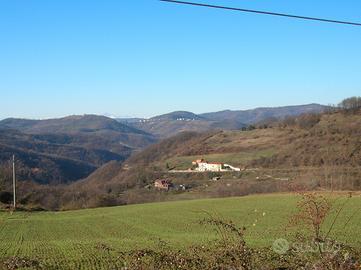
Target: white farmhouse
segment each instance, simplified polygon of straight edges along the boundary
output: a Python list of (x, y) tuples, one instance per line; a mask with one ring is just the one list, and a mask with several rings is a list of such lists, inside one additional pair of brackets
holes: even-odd
[(192, 164), (196, 166), (197, 166), (195, 170), (201, 172), (208, 172), (206, 171), (215, 172), (235, 171), (241, 171), (241, 169), (240, 168), (236, 168), (230, 165), (222, 163), (216, 162), (207, 162), (207, 161), (203, 159), (198, 159), (200, 160), (193, 161)]

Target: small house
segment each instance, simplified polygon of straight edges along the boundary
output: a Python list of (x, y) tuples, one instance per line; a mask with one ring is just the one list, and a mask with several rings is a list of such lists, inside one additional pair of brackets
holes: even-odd
[(172, 184), (169, 180), (163, 179), (159, 179), (161, 180), (156, 180), (154, 184), (154, 186), (156, 189), (165, 190), (169, 190), (172, 185)]

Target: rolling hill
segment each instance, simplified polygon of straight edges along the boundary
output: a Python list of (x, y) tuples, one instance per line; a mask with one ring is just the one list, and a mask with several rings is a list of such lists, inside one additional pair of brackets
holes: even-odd
[[(301, 185), (308, 189), (319, 189), (317, 188), (356, 190), (361, 188), (360, 176), (361, 154), (361, 114), (348, 115), (341, 112), (305, 115), (274, 122), (266, 127), (261, 126), (253, 130), (245, 131), (210, 131), (205, 133), (185, 132), (159, 142), (132, 156), (120, 166), (104, 166), (84, 180), (76, 184), (76, 189), (81, 190), (85, 188), (89, 194), (84, 197), (86, 201), (95, 198), (96, 194), (101, 194), (112, 199), (109, 205), (149, 202), (156, 200), (167, 200), (209, 197), (246, 195), (252, 193), (257, 193), (292, 190), (293, 186)], [(241, 173), (230, 173), (223, 175), (224, 179), (219, 182), (209, 183), (213, 173), (197, 174), (191, 173), (172, 173), (169, 169), (186, 170), (192, 167), (192, 160), (203, 158), (212, 162), (224, 162), (243, 169)], [(160, 178), (168, 178), (177, 184), (184, 184), (190, 186), (190, 190), (182, 192), (160, 194), (153, 190), (146, 190), (145, 186), (153, 184), (154, 180)], [(106, 195), (104, 190), (111, 191)]]
[(157, 121), (167, 120), (184, 121), (193, 121), (197, 120), (199, 121), (204, 120), (206, 119), (202, 117), (191, 112), (183, 111), (177, 111), (158, 116), (156, 116), (150, 119), (150, 120)]
[[(107, 136), (114, 137), (118, 137), (121, 143), (134, 147), (142, 147), (154, 141), (151, 135), (145, 132), (121, 123), (113, 119), (104, 116), (92, 115), (75, 116), (77, 115), (57, 119), (39, 120), (28, 120), (11, 118), (0, 121), (0, 128), (5, 129), (15, 129), (30, 134), (81, 134)], [(131, 137), (135, 137), (133, 141)]]
[(92, 172), (102, 165), (112, 160), (123, 161), (131, 154), (132, 149), (125, 146), (118, 147), (118, 153), (98, 148), (93, 148), (62, 141), (63, 137), (57, 140), (52, 137), (49, 140), (47, 136), (42, 136), (25, 134), (15, 130), (0, 129), (0, 163), (4, 165), (8, 163), (12, 155), (15, 155), (17, 160), (17, 171), (19, 180), (31, 180), (43, 184), (58, 184), (72, 182), (86, 177)]
[[(302, 186), (306, 189), (360, 190), (361, 186), (360, 180), (361, 150), (361, 112), (349, 114), (342, 111), (334, 112), (330, 111), (322, 114), (308, 114), (271, 122), (266, 125), (255, 125), (254, 129), (242, 130), (214, 130), (200, 133), (187, 131), (153, 144), (140, 151), (132, 149), (123, 149), (133, 153), (127, 160), (101, 156), (91, 144), (101, 147), (102, 143), (95, 140), (86, 141), (85, 133), (78, 133), (75, 138), (68, 134), (59, 138), (57, 134), (48, 135), (19, 133), (11, 136), (18, 139), (18, 144), (6, 150), (7, 143), (2, 144), (5, 153), (9, 155), (15, 148), (22, 151), (18, 154), (24, 157), (25, 176), (36, 171), (51, 178), (53, 173), (58, 176), (52, 179), (53, 183), (68, 182), (73, 168), (80, 168), (76, 173), (83, 172), (84, 179), (59, 188), (20, 185), (19, 198), (25, 198), (28, 205), (39, 206), (49, 209), (73, 209), (170, 200), (194, 199), (208, 197), (219, 197), (236, 196), (259, 193), (290, 191), (296, 186)], [(241, 168), (241, 172), (220, 174), (222, 181), (209, 181), (218, 174), (210, 173), (175, 173), (171, 170), (188, 170), (192, 165), (192, 160), (203, 158), (211, 162), (222, 162)], [(160, 192), (152, 188), (155, 180), (161, 178), (169, 179), (176, 185), (184, 185), (189, 187), (184, 191)], [(22, 136), (34, 136), (31, 140), (37, 143), (30, 144)], [(45, 182), (39, 177), (34, 179), (39, 183)], [(55, 144), (61, 138), (61, 147)], [(93, 150), (85, 153), (83, 148)], [(104, 142), (104, 147), (113, 145)]]
[[(221, 196), (238, 195), (260, 192), (288, 190), (288, 183), (277, 184), (276, 179), (300, 179), (305, 174), (298, 172), (303, 168), (314, 174), (312, 186), (327, 186), (323, 180), (326, 176), (324, 165), (355, 166), (359, 161), (359, 130), (357, 125), (360, 121), (360, 115), (346, 115), (341, 112), (334, 113), (312, 114), (311, 120), (303, 115), (267, 123), (246, 131), (239, 129), (224, 130), (209, 128), (216, 122), (187, 112), (176, 112), (154, 118), (159, 136), (163, 125), (176, 135), (156, 143), (157, 138), (143, 130), (108, 118), (92, 116), (75, 116), (53, 121), (45, 120), (46, 122), (18, 120), (10, 119), (0, 122), (0, 126), (6, 127), (2, 142), (3, 152), (2, 159), (5, 164), (10, 158), (10, 154), (16, 150), (22, 158), (23, 169), (20, 174), (24, 180), (29, 179), (41, 183), (68, 183), (76, 181), (60, 193), (54, 189), (56, 207), (69, 209), (100, 206), (125, 204), (180, 198), (179, 199)], [(237, 188), (220, 183), (206, 184), (211, 176), (205, 175), (178, 175), (169, 173), (170, 168), (185, 170), (191, 167), (191, 161), (199, 158), (205, 158), (210, 161), (227, 163), (241, 168), (250, 169), (259, 168), (259, 172), (251, 174), (227, 175), (227, 179), (235, 177), (237, 184)], [(189, 185), (192, 190), (175, 194), (158, 194), (152, 190), (148, 191), (143, 188), (152, 184), (156, 178), (170, 177), (175, 183)], [(48, 207), (45, 199), (51, 192), (40, 187), (36, 196), (23, 193), (31, 204)], [(359, 185), (356, 181), (358, 173), (350, 168), (348, 180), (337, 184), (345, 188), (356, 189)], [(264, 179), (266, 174), (272, 176), (267, 183), (261, 183), (253, 180)], [(23, 132), (5, 135), (11, 128), (17, 128)], [(312, 111), (316, 108), (306, 106), (296, 112), (300, 113), (308, 109)], [(203, 126), (198, 123), (205, 123), (202, 132), (186, 130), (198, 130)], [(341, 148), (345, 157), (339, 158)], [(180, 127), (186, 131), (180, 133)], [(333, 177), (338, 177), (333, 171)], [(71, 175), (73, 170), (78, 171)]]
[(307, 113), (320, 113), (328, 107), (316, 104), (310, 104), (308, 105), (292, 106), (273, 108), (259, 108), (251, 110), (241, 111), (225, 111), (201, 114), (195, 114), (191, 112), (182, 111), (178, 111), (146, 119), (118, 119), (118, 121), (122, 122), (144, 131), (152, 134), (160, 138), (165, 138), (173, 136), (180, 132), (188, 131), (203, 132), (214, 130), (238, 130), (253, 124), (270, 119), (283, 119), (290, 116), (295, 116)]
[(154, 135), (160, 138), (164, 138), (173, 136), (181, 132), (188, 131), (195, 131), (199, 132), (206, 131), (218, 128), (214, 122), (197, 115), (191, 112), (181, 111), (177, 111), (166, 114), (157, 116), (147, 119), (118, 119), (119, 122), (125, 123), (134, 127), (138, 129)]
[[(280, 120), (270, 123), (266, 128), (262, 125), (254, 130), (246, 131), (216, 131), (204, 133), (197, 133), (187, 132), (165, 140), (149, 147), (142, 152), (130, 158), (128, 163), (135, 163), (139, 162), (146, 164), (170, 160), (168, 158), (205, 156), (213, 154), (225, 154), (236, 153), (245, 154), (268, 149), (272, 154), (262, 160), (270, 166), (277, 167), (282, 166), (286, 167), (297, 166), (320, 166), (326, 164), (361, 166), (361, 113), (347, 114), (340, 112), (332, 112), (330, 113), (302, 115), (284, 120)], [(255, 164), (242, 163), (240, 159), (235, 165), (243, 166)]]
[(72, 182), (86, 177), (99, 167), (112, 160), (123, 161), (133, 153), (155, 142), (154, 136), (106, 117), (90, 115), (72, 116), (59, 119), (40, 120), (6, 119), (0, 122), (0, 165), (8, 162), (14, 153), (17, 157), (19, 165), (19, 178), (23, 180), (32, 180), (38, 183), (47, 184), (59, 184)]
[(316, 104), (309, 104), (307, 105), (301, 105), (280, 107), (268, 108), (259, 108), (248, 110), (234, 111), (228, 110), (217, 112), (201, 114), (200, 116), (213, 121), (222, 121), (226, 120), (238, 122), (246, 124), (255, 124), (263, 121), (269, 119), (284, 119), (285, 117), (296, 116), (309, 113), (320, 113), (326, 110), (327, 106)]

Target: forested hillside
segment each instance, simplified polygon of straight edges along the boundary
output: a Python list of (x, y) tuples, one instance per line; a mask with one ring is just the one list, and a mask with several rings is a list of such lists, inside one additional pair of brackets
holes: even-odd
[(95, 170), (110, 161), (124, 161), (133, 153), (155, 142), (154, 136), (120, 123), (112, 119), (100, 116), (87, 115), (83, 116), (73, 116), (59, 119), (41, 120), (6, 119), (0, 122), (0, 166), (6, 166), (14, 154), (16, 158), (18, 179), (24, 181), (34, 181), (41, 184), (60, 184), (69, 183), (86, 177)]
[[(289, 191), (300, 185), (307, 189), (357, 190), (361, 188), (360, 178), (361, 174), (359, 167), (361, 163), (360, 149), (361, 139), (361, 116), (360, 111), (349, 113), (342, 111), (330, 112), (320, 114), (309, 114), (257, 125), (245, 131), (218, 131), (202, 133), (188, 132), (182, 133), (153, 145), (127, 159), (123, 164), (112, 162), (100, 168), (87, 178), (66, 188), (67, 192), (58, 199), (60, 207), (71, 208), (126, 204), (165, 200), (231, 196), (280, 191)], [(241, 172), (219, 174), (215, 173), (172, 173), (171, 170), (186, 170), (192, 166), (192, 160), (203, 158), (210, 161), (227, 163), (241, 168)], [(160, 192), (152, 188), (154, 181), (160, 178), (170, 179), (173, 183), (186, 185), (190, 188), (184, 191)], [(215, 182), (209, 181), (218, 174), (222, 180)]]
[(291, 106), (272, 108), (259, 108), (250, 110), (238, 111), (233, 111), (229, 110), (218, 112), (214, 112), (202, 114), (195, 114), (191, 112), (182, 111), (178, 111), (150, 118), (151, 119), (119, 119), (119, 121), (130, 125), (162, 138), (165, 138), (176, 135), (180, 132), (190, 131), (199, 132), (204, 132), (212, 130), (239, 130), (251, 124), (255, 124), (261, 121), (272, 119), (280, 120), (290, 116), (296, 116), (307, 113), (319, 113), (324, 111), (328, 107), (317, 104), (310, 104), (308, 105)]

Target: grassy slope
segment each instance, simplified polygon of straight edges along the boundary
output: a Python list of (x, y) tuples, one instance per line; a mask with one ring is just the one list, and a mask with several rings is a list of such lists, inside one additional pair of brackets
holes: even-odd
[(265, 157), (271, 157), (274, 152), (272, 148), (268, 149), (256, 151), (234, 153), (214, 154), (199, 155), (189, 156), (185, 156), (177, 157), (166, 160), (169, 165), (175, 169), (186, 170), (192, 166), (192, 161), (199, 159), (205, 159), (210, 162), (221, 162), (230, 164), (236, 166), (245, 166), (248, 162), (258, 158)]
[[(23, 213), (10, 214), (0, 213), (0, 257), (21, 256), (36, 257), (51, 265), (58, 265), (60, 269), (106, 269), (110, 256), (96, 248), (100, 243), (122, 250), (156, 245), (158, 239), (168, 241), (172, 247), (184, 247), (191, 244), (205, 243), (215, 238), (215, 234), (211, 233), (210, 229), (200, 225), (199, 221), (208, 216), (205, 211), (233, 220), (239, 225), (247, 226), (247, 241), (254, 246), (270, 246), (274, 240), (280, 237), (285, 237), (285, 228), (297, 202), (297, 196), (282, 194), (252, 196), (236, 198), (172, 202), (86, 210), (65, 212)], [(361, 216), (356, 214), (347, 230), (346, 238), (339, 236), (342, 240), (347, 240), (356, 245), (361, 246), (359, 237)], [(347, 208), (341, 215), (339, 221), (344, 220), (361, 206), (361, 197), (357, 196), (351, 199)]]
[(144, 160), (164, 168), (166, 163), (177, 168), (189, 168), (192, 160), (198, 157), (203, 157), (213, 161), (220, 161), (233, 164), (237, 166), (244, 166), (263, 157), (269, 162), (257, 164), (257, 166), (266, 165), (275, 168), (281, 167), (300, 166), (320, 167), (324, 164), (331, 165), (360, 165), (361, 156), (360, 151), (361, 147), (360, 134), (361, 114), (347, 115), (340, 113), (322, 115), (319, 122), (307, 128), (302, 128), (295, 124), (286, 126), (275, 124), (274, 128), (251, 130), (253, 131), (227, 131), (204, 134), (180, 135), (152, 146), (137, 156), (129, 160), (130, 165)]
[[(186, 169), (192, 166), (192, 161), (200, 158), (204, 158), (211, 162), (221, 162), (228, 163), (235, 166), (244, 166), (253, 160), (262, 157), (270, 157), (277, 152), (278, 145), (285, 144), (290, 133), (288, 130), (266, 129), (267, 130), (239, 131), (228, 131), (216, 132), (204, 135), (203, 134), (195, 135), (192, 139), (187, 141), (184, 145), (180, 144), (176, 144), (168, 149), (161, 149), (158, 156), (152, 158), (159, 167), (165, 168), (166, 163), (172, 167), (179, 169)], [(150, 147), (152, 153), (156, 151)], [(159, 144), (161, 148), (163, 144)]]

